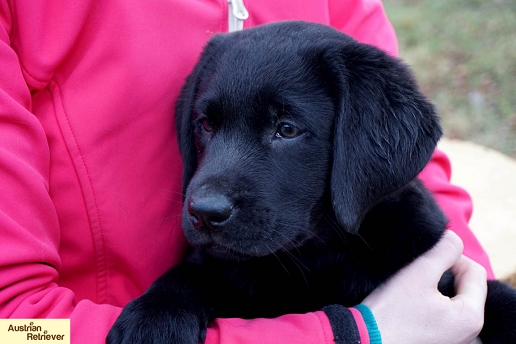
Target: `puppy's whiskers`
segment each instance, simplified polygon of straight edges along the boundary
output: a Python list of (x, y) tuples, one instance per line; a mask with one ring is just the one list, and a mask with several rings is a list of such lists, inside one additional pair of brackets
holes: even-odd
[(171, 202), (178, 204), (183, 205), (183, 202), (182, 202), (170, 197), (166, 197), (165, 199), (169, 201), (173, 201)]
[(332, 218), (327, 214), (323, 214), (322, 216), (325, 221), (334, 229), (336, 233), (343, 242), (344, 243), (347, 245), (348, 245), (348, 241), (343, 232), (343, 230), (339, 224)]
[(323, 218), (335, 231), (335, 232), (342, 241), (347, 247), (349, 252), (351, 255), (352, 260), (355, 260), (354, 253), (353, 255), (353, 250), (346, 237), (340, 225), (332, 218), (327, 214), (323, 214)]
[[(293, 229), (294, 230), (299, 233), (308, 233), (308, 235), (304, 238), (307, 239), (312, 239), (314, 238), (319, 240), (323, 245), (327, 246), (327, 244), (325, 240), (321, 238), (318, 234), (308, 228), (306, 228), (303, 226), (294, 226), (290, 223), (286, 221), (277, 220), (275, 223), (276, 227), (281, 226)], [(303, 241), (302, 240), (295, 246), (299, 246), (301, 245)]]
[(300, 272), (304, 274), (303, 269), (304, 268), (307, 272), (311, 272), (310, 268), (309, 268), (297, 257), (291, 252), (289, 251), (281, 251), (285, 253), (286, 253), (297, 267), (299, 268)]
[[(263, 243), (263, 244), (275, 257), (279, 263), (283, 268), (288, 275), (289, 273), (289, 272), (287, 268), (285, 266), (281, 261), (277, 254), (264, 242)], [(266, 236), (262, 233), (259, 234), (266, 239), (268, 239), (272, 241), (273, 243), (277, 243), (271, 238)]]
[(368, 244), (366, 240), (358, 233), (356, 235), (358, 236), (369, 249), (371, 251), (373, 251), (372, 247)]
[(235, 276), (237, 272), (241, 267), (245, 265), (246, 261), (247, 260), (244, 260), (240, 262), (234, 269), (232, 273), (229, 278), (231, 280)]
[(298, 258), (292, 253), (288, 251), (281, 251), (283, 252), (288, 256), (296, 267), (297, 267), (303, 278), (307, 287), (309, 287), (309, 284), (305, 274), (303, 270), (303, 268), (310, 272), (310, 269)]
[(174, 190), (169, 191), (174, 194), (179, 195), (182, 197), (186, 196), (183, 192), (179, 192)]
[(288, 241), (291, 243), (293, 248), (297, 250), (298, 253), (300, 253), (299, 250), (298, 245), (297, 245), (288, 237), (285, 234), (278, 230), (273, 228), (272, 230), (276, 233), (282, 236)]
[[(309, 285), (305, 273), (304, 274), (303, 267), (306, 271), (310, 272), (310, 269), (298, 258), (291, 252), (287, 250), (282, 250), (281, 253), (283, 253), (289, 258), (299, 271), (301, 274), (307, 286)], [(274, 232), (277, 233), (287, 239), (297, 251), (301, 256), (301, 252), (300, 252), (298, 247), (297, 246), (293, 241), (280, 231), (273, 229)], [(267, 237), (264, 235), (262, 235), (263, 237), (272, 241), (276, 243), (271, 237)], [(278, 256), (275, 257), (279, 260)]]

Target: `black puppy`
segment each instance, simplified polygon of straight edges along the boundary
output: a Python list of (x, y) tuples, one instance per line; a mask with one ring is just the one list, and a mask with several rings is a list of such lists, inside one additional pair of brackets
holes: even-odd
[[(284, 22), (214, 37), (206, 47), (198, 64), (185, 85), (177, 105), (176, 120), (184, 166), (184, 191), (183, 230), (193, 249), (186, 262), (174, 267), (156, 281), (145, 294), (127, 305), (108, 336), (108, 343), (196, 343), (204, 339), (208, 323), (216, 317), (274, 317), (282, 314), (314, 311), (333, 304), (351, 306), (360, 303), (370, 292), (404, 266), (436, 244), (448, 222), (429, 193), (416, 178), (429, 159), (442, 133), (434, 109), (419, 91), (407, 67), (398, 60), (371, 46), (361, 44), (329, 27), (299, 22)], [(489, 282), (484, 328), (480, 336), (484, 343), (516, 343), (516, 291), (499, 282)], [(439, 286), (443, 293), (453, 296), (453, 276), (445, 274)]]

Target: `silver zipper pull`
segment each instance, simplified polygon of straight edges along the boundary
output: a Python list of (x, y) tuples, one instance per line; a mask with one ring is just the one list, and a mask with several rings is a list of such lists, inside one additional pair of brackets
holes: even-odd
[(232, 5), (232, 11), (234, 16), (240, 20), (244, 20), (248, 19), (249, 15), (249, 14), (243, 2), (243, 0), (228, 0)]
[(228, 32), (238, 31), (243, 29), (243, 21), (249, 18), (249, 14), (242, 0), (228, 0), (228, 16), (229, 14), (228, 21)]

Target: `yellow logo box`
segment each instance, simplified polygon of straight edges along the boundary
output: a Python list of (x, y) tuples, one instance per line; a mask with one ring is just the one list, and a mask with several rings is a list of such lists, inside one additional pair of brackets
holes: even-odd
[(45, 343), (46, 344), (70, 344), (70, 319), (0, 319), (0, 343), (5, 344)]

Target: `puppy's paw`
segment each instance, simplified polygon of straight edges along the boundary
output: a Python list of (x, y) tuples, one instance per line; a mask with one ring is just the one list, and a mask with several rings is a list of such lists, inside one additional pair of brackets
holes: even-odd
[(480, 334), (480, 338), (484, 344), (497, 344), (516, 343), (516, 289), (499, 281), (493, 280), (488, 282), (488, 293), (486, 302), (485, 313), (484, 326)]
[(121, 343), (134, 344), (168, 343), (181, 344), (197, 344), (205, 341), (208, 321), (202, 310), (167, 307), (163, 304), (159, 304), (159, 300), (149, 300), (146, 294), (133, 301), (126, 306), (110, 331), (106, 339), (106, 344), (117, 344)]

